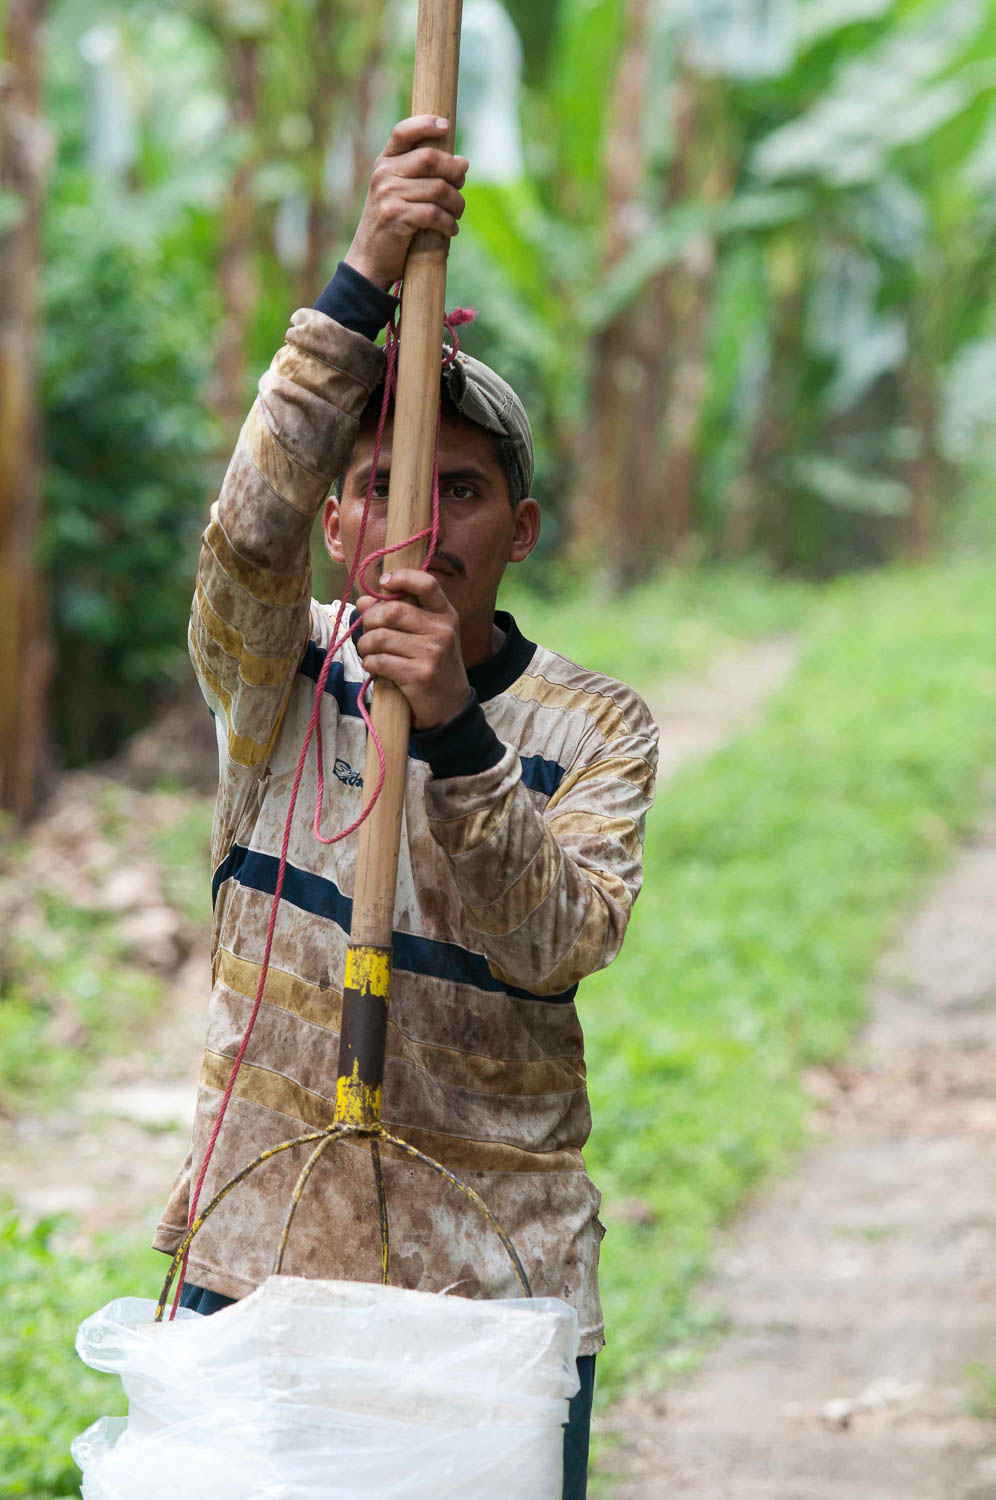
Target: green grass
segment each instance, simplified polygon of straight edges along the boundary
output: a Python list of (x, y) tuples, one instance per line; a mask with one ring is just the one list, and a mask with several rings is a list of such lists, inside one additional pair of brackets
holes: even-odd
[(151, 846), (159, 868), (167, 901), (190, 921), (202, 927), (208, 924), (211, 910), (210, 841), (214, 804), (214, 798), (201, 797), (191, 800), (187, 792), (176, 819), (158, 827), (152, 835)]
[[(110, 916), (74, 906), (57, 895), (38, 892), (39, 921), (30, 935), (21, 934), (10, 941), (0, 965), (0, 1106), (16, 1111), (29, 1106), (35, 1111), (49, 1107), (78, 1087), (99, 1057), (125, 1049), (140, 1036), (161, 1000), (164, 985), (155, 975), (131, 962)], [(6, 877), (17, 879), (16, 853), (8, 853)]]
[[(873, 961), (896, 920), (979, 814), (984, 776), (996, 750), (996, 570), (986, 565), (893, 572), (839, 583), (826, 592), (808, 629), (808, 646), (798, 672), (761, 724), (708, 761), (688, 767), (663, 793), (649, 823), (646, 849), (646, 882), (622, 956), (610, 970), (587, 981), (581, 993), (594, 1121), (588, 1164), (605, 1197), (610, 1230), (602, 1249), (602, 1284), (609, 1343), (598, 1372), (602, 1400), (639, 1381), (655, 1383), (693, 1355), (710, 1322), (690, 1295), (708, 1260), (717, 1228), (765, 1173), (783, 1164), (802, 1138), (805, 1107), (798, 1080), (803, 1066), (840, 1055), (860, 1018)], [(634, 1196), (644, 1200), (655, 1221), (641, 1227), (613, 1220), (612, 1203)]]
[(968, 1367), (965, 1372), (966, 1392), (964, 1399), (964, 1406), (969, 1415), (985, 1421), (996, 1421), (996, 1369), (983, 1363), (976, 1363)]
[(593, 669), (627, 681), (642, 691), (650, 690), (664, 675), (694, 671), (729, 642), (791, 632), (807, 619), (820, 592), (812, 585), (790, 580), (774, 581), (760, 569), (740, 564), (663, 574), (618, 598), (586, 593), (575, 584), (564, 586), (554, 581), (549, 591), (541, 594), (511, 574), (503, 587), (499, 604), (512, 611), (524, 634)]
[(118, 1381), (85, 1368), (72, 1350), (76, 1327), (85, 1317), (116, 1296), (156, 1294), (167, 1260), (153, 1251), (119, 1241), (98, 1245), (86, 1256), (73, 1249), (69, 1220), (47, 1219), (26, 1230), (10, 1212), (0, 1215), (0, 1370), (0, 1500), (79, 1500), (79, 1474), (69, 1454), (69, 1442), (101, 1414), (122, 1415), (127, 1407)]

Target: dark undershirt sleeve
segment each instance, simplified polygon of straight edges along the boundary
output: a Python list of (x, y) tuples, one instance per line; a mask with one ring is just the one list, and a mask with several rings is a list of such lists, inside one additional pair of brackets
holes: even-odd
[(313, 306), (350, 331), (359, 333), (373, 341), (390, 320), (398, 304), (398, 300), (341, 260), (333, 277)]
[(434, 779), (475, 775), (496, 765), (505, 753), (505, 747), (488, 722), (474, 690), (463, 709), (447, 723), (427, 731), (411, 733), (412, 745), (419, 757), (428, 761)]

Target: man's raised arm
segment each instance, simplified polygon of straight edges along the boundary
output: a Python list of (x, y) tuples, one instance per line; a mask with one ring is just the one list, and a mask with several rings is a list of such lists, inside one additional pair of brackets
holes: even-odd
[(295, 312), (285, 343), (259, 383), (259, 393), (244, 426), (203, 539), (189, 635), (190, 654), (203, 692), (223, 731), (223, 752), (233, 767), (261, 767), (278, 732), (290, 689), (310, 633), (311, 578), (309, 541), (314, 519), (351, 450), (359, 417), (382, 372), (383, 354), (368, 339), (337, 324), (318, 310)]
[(394, 305), (383, 289), (401, 274), (411, 233), (424, 226), (455, 234), (464, 203), (455, 184), (462, 182), (467, 162), (420, 143), (445, 133), (446, 124), (430, 116), (399, 122), (373, 169), (365, 207), (346, 261), (313, 308), (295, 313), (285, 342), (262, 379), (204, 535), (189, 634), (190, 652), (204, 696), (217, 717), (222, 757), (230, 770), (262, 768), (278, 733), (298, 665), (310, 635), (311, 574), (309, 540), (314, 519), (353, 447), (359, 416), (383, 373), (383, 353), (372, 342)]

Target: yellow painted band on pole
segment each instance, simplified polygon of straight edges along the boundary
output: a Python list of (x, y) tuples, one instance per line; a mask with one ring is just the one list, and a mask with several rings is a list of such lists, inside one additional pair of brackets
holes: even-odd
[(381, 1083), (374, 1085), (363, 1082), (359, 1076), (359, 1059), (354, 1059), (352, 1074), (338, 1077), (336, 1088), (335, 1123), (362, 1128), (371, 1128), (379, 1125), (381, 1105)]
[(369, 994), (388, 1001), (390, 994), (391, 958), (390, 951), (379, 947), (361, 945), (347, 948), (344, 979), (344, 988), (353, 989), (362, 994)]

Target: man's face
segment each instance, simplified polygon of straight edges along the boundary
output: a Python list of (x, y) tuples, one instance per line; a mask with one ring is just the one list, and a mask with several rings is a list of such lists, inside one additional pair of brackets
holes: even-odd
[[(531, 497), (511, 506), (506, 479), (486, 432), (464, 418), (445, 416), (441, 425), (439, 448), (440, 523), (438, 544), (428, 571), (434, 574), (463, 623), (492, 613), (501, 577), (509, 561), (522, 561), (533, 550), (539, 533), (539, 508)], [(351, 566), (354, 559), (373, 456), (375, 433), (372, 427), (363, 426), (342, 484), (342, 497), (327, 500), (323, 521), (326, 547), (333, 560)], [(364, 556), (384, 545), (394, 425), (389, 421), (385, 428), (363, 547)], [(390, 557), (370, 566), (366, 582), (375, 584), (380, 573), (393, 565)]]

